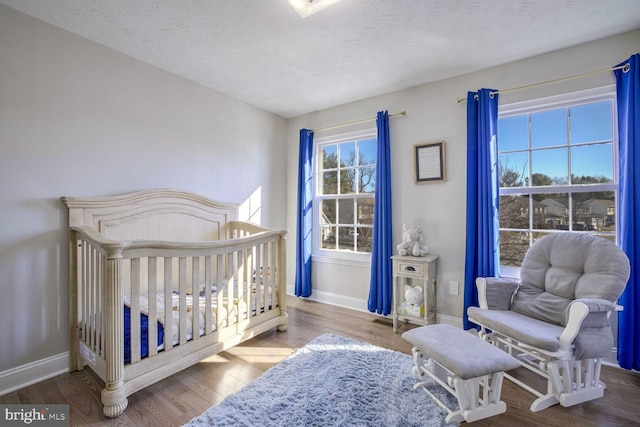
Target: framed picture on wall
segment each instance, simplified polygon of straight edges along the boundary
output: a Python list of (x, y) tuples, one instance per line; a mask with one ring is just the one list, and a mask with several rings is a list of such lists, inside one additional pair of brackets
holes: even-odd
[(415, 179), (416, 183), (423, 183), (440, 182), (445, 181), (445, 145), (444, 141), (414, 145), (414, 155)]

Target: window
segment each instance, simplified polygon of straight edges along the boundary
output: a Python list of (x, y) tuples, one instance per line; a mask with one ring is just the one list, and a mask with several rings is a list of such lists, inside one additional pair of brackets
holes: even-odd
[(361, 254), (369, 255), (372, 248), (373, 214), (375, 183), (376, 155), (376, 130), (319, 139), (315, 143), (315, 159), (314, 238), (314, 255), (336, 255), (357, 260), (364, 259)]
[(617, 142), (615, 100), (615, 91), (607, 89), (509, 106), (500, 107), (498, 127), (499, 191), (500, 266), (508, 274), (509, 267), (519, 267), (527, 250), (533, 242), (547, 233), (563, 230), (586, 232), (600, 235), (615, 242), (617, 182)]

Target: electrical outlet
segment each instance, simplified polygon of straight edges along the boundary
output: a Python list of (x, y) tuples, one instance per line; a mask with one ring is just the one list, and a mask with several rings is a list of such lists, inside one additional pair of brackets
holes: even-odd
[(449, 284), (449, 294), (454, 295), (458, 295), (459, 293), (459, 283), (456, 281), (450, 281)]

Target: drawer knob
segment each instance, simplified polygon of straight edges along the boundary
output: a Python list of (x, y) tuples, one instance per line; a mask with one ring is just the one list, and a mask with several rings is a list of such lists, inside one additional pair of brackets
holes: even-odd
[(411, 266), (407, 266), (403, 269), (406, 271), (415, 271), (415, 268)]

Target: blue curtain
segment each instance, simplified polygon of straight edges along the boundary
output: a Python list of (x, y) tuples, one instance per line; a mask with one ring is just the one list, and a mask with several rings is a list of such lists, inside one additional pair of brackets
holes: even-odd
[(482, 89), (476, 93), (469, 91), (467, 101), (467, 191), (466, 244), (465, 267), (463, 323), (464, 329), (478, 328), (478, 326), (468, 320), (467, 307), (478, 306), (478, 298), (475, 282), (476, 277), (491, 277), (498, 273), (499, 258), (498, 251), (498, 208), (499, 202), (498, 181), (497, 134), (498, 104), (498, 94), (491, 94), (491, 89)]
[(373, 240), (372, 244), (370, 289), (368, 301), (368, 307), (369, 311), (387, 315), (391, 313), (392, 297), (392, 262), (391, 258), (393, 254), (392, 223), (391, 175), (390, 164), (390, 145), (389, 118), (388, 111), (377, 113), (377, 141), (374, 209)]
[(312, 282), (311, 280), (312, 268), (311, 256), (312, 252), (312, 219), (313, 181), (312, 175), (313, 167), (313, 132), (306, 129), (300, 129), (300, 136), (298, 179), (297, 227), (296, 232), (296, 272), (294, 288), (295, 295), (299, 297), (309, 297), (312, 292)]
[(640, 277), (635, 267), (640, 265), (636, 248), (640, 247), (640, 145), (640, 85), (640, 54), (635, 54), (622, 64), (629, 66), (615, 71), (617, 96), (619, 143), (619, 191), (618, 204), (620, 225), (617, 227), (619, 244), (631, 261), (631, 275), (626, 288), (618, 301), (625, 309), (618, 314), (618, 362), (622, 368), (640, 370)]

